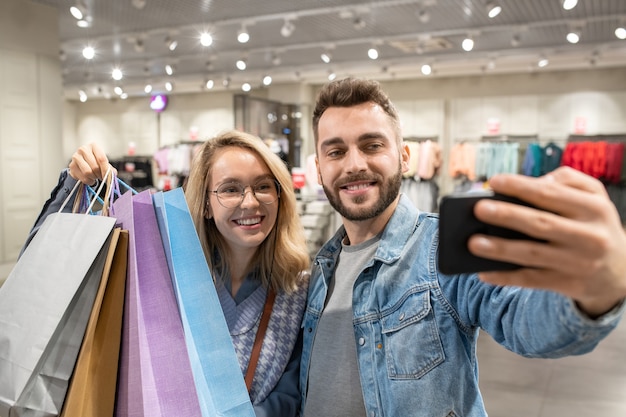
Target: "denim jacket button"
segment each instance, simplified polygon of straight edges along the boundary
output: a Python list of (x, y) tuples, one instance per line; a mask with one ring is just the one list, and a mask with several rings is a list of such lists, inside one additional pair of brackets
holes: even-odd
[(358, 341), (359, 345), (363, 346), (365, 344), (365, 340), (362, 336)]
[(399, 317), (399, 321), (402, 321), (405, 317), (405, 313), (403, 313), (405, 312), (401, 313)]

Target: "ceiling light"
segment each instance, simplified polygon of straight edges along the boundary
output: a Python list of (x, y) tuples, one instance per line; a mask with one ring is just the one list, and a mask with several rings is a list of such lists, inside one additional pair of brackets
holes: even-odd
[(549, 64), (549, 60), (545, 57), (540, 57), (540, 58), (537, 63), (537, 66), (541, 68), (545, 67)]
[(615, 36), (619, 39), (623, 40), (626, 39), (626, 28), (623, 26), (619, 26), (621, 27), (616, 28), (615, 32)]
[(92, 60), (95, 56), (95, 49), (91, 46), (87, 46), (83, 49), (82, 54), (85, 59)]
[(168, 92), (171, 92), (173, 89), (173, 83), (172, 83), (168, 81), (168, 82), (165, 83), (165, 87)]
[(327, 64), (331, 62), (331, 58), (332, 58), (331, 54), (328, 52), (323, 52), (320, 56), (321, 60), (325, 63)]
[(236, 66), (238, 69), (243, 71), (244, 70), (247, 68), (247, 64), (245, 60), (241, 59), (236, 61)]
[(222, 82), (223, 86), (225, 87), (229, 87), (230, 83), (230, 77), (226, 77)]
[(124, 92), (122, 88), (123, 87), (117, 86), (115, 86), (114, 89), (115, 94), (120, 95)]
[(332, 71), (331, 71), (328, 76), (328, 80), (331, 81), (335, 80), (336, 78), (336, 73)]
[(151, 84), (146, 84), (144, 88), (144, 92), (147, 94), (149, 94), (152, 90), (153, 88)]
[(91, 26), (91, 20), (90, 16), (88, 16), (86, 17), (88, 18), (77, 21), (77, 26), (81, 28), (87, 28)]
[(273, 54), (271, 58), (271, 61), (274, 66), (279, 66), (281, 63), (281, 59), (279, 55), (277, 54)]
[(251, 86), (248, 82), (242, 84), (241, 89), (245, 92), (249, 92), (251, 90)]
[(425, 64), (421, 66), (421, 73), (424, 75), (429, 75), (432, 73), (432, 69), (431, 65), (427, 64)]
[(86, 15), (87, 15), (86, 6), (80, 2), (77, 2), (76, 4), (70, 7), (70, 12), (73, 17), (77, 20), (83, 20)]
[(521, 35), (519, 34), (514, 34), (511, 39), (511, 46), (516, 47), (520, 45), (521, 43)]
[(238, 33), (237, 38), (238, 42), (244, 44), (248, 42), (250, 38), (250, 37), (245, 25), (242, 25), (242, 26)]
[(428, 23), (430, 20), (430, 14), (426, 9), (422, 8), (416, 12), (419, 21), (424, 24)]
[(141, 10), (144, 8), (147, 2), (146, 0), (132, 0), (131, 3), (136, 9)]
[(354, 19), (353, 24), (354, 29), (359, 30), (363, 29), (366, 25), (366, 21), (360, 17), (358, 16)]
[(170, 51), (174, 51), (177, 47), (178, 45), (178, 41), (168, 36), (168, 37), (165, 38), (165, 43), (167, 47)]
[(268, 75), (266, 75), (263, 79), (262, 81), (263, 85), (267, 86), (271, 85), (272, 81), (272, 77)]
[(200, 38), (200, 42), (203, 46), (207, 47), (211, 45), (213, 43), (213, 39), (210, 33), (208, 32), (202, 32)]
[(135, 39), (133, 46), (136, 53), (142, 53), (145, 51), (145, 47), (143, 39), (139, 38)]
[(563, 0), (562, 2), (562, 6), (564, 10), (570, 10), (577, 6), (578, 0)]
[(474, 47), (474, 40), (470, 37), (468, 37), (464, 39), (462, 43), (462, 49), (467, 52), (472, 51)]
[(172, 65), (167, 64), (166, 66), (165, 64), (165, 70), (166, 74), (170, 76), (173, 75), (174, 71), (174, 69)]
[(502, 8), (500, 4), (494, 1), (489, 1), (486, 6), (487, 10), (488, 17), (490, 18), (494, 18), (500, 14), (502, 10)]
[(116, 68), (113, 69), (111, 74), (113, 79), (118, 81), (122, 79), (123, 77), (123, 73), (121, 69), (116, 67)]
[(79, 90), (79, 100), (82, 102), (86, 102), (88, 98), (88, 97), (85, 91), (81, 90)]
[(295, 30), (295, 26), (291, 20), (286, 19), (280, 31), (281, 35), (286, 38), (291, 36), (294, 30)]
[(375, 60), (377, 59), (379, 55), (378, 51), (375, 47), (371, 47), (368, 51), (368, 57), (373, 60)]
[(579, 42), (580, 38), (580, 31), (576, 30), (571, 30), (566, 36), (567, 41), (572, 44), (575, 44)]
[(213, 79), (209, 79), (205, 84), (206, 88), (209, 89), (213, 89), (214, 85), (214, 81)]

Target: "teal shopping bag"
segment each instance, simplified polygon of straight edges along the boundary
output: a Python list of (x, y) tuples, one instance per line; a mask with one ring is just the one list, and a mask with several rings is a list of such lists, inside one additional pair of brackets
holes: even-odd
[(170, 191), (153, 194), (154, 204), (165, 251), (184, 328), (187, 349), (192, 366), (194, 380), (202, 411), (203, 417), (217, 416), (232, 417), (251, 417), (255, 416), (219, 300), (215, 286), (181, 187)]

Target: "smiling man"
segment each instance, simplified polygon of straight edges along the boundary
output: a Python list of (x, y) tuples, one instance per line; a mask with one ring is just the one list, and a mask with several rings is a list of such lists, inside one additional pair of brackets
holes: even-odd
[(521, 270), (444, 276), (437, 268), (438, 240), (438, 215), (420, 212), (400, 192), (401, 174), (408, 169), (409, 149), (403, 142), (397, 111), (376, 81), (348, 79), (328, 83), (320, 92), (313, 115), (318, 178), (332, 206), (341, 214), (343, 226), (320, 250), (314, 261), (304, 322), (304, 344), (300, 375), (304, 417), (363, 416), (483, 417), (487, 415), (479, 389), (476, 345), (479, 329), (485, 329), (498, 343), (519, 354), (531, 357), (559, 357), (589, 352), (616, 326), (623, 312), (626, 293), (626, 236), (618, 214), (600, 182), (577, 171), (563, 167), (540, 179), (515, 175), (497, 175), (490, 180), (493, 190), (526, 200), (537, 209), (502, 202), (482, 201), (475, 206), (476, 217), (491, 224), (510, 227), (542, 241), (515, 241), (485, 236), (473, 236), (468, 246), (475, 255), (525, 265)]

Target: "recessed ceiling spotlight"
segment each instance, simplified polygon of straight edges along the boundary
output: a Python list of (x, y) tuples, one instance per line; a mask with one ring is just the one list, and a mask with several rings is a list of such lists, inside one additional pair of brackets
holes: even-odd
[(212, 35), (208, 32), (202, 32), (200, 36), (200, 44), (206, 47), (210, 46), (213, 42), (213, 40)]
[(245, 92), (249, 92), (251, 90), (251, 86), (248, 82), (242, 84), (241, 89)]
[(575, 44), (579, 42), (580, 38), (580, 31), (576, 30), (571, 30), (566, 36), (567, 41), (572, 44)]
[(272, 81), (272, 77), (268, 75), (267, 75), (265, 76), (264, 76), (262, 81), (263, 85), (267, 86), (271, 85)]
[(122, 79), (123, 77), (123, 73), (121, 69), (117, 67), (113, 69), (111, 75), (113, 79), (118, 81)]
[(470, 37), (468, 37), (464, 39), (462, 43), (462, 49), (467, 52), (472, 51), (474, 47), (474, 40)]
[(236, 61), (236, 67), (240, 70), (242, 71), (246, 69), (247, 68), (247, 64), (245, 60), (243, 59), (241, 59)]
[(321, 60), (325, 63), (330, 63), (332, 58), (331, 54), (328, 52), (323, 52), (320, 56)]
[(537, 63), (537, 66), (541, 68), (545, 67), (549, 64), (549, 60), (545, 57), (540, 57), (540, 58)]
[(91, 46), (87, 46), (82, 50), (82, 54), (84, 58), (90, 60), (94, 58), (95, 56), (95, 49)]
[(615, 29), (615, 36), (619, 39), (623, 40), (626, 39), (626, 27), (622, 26), (619, 27)]
[(421, 66), (421, 73), (424, 75), (431, 75), (432, 71), (432, 69), (431, 65), (427, 64), (425, 64)]
[(500, 4), (495, 1), (488, 1), (486, 5), (488, 17), (490, 18), (494, 18), (500, 14), (502, 10), (502, 8)]
[(563, 0), (562, 3), (562, 8), (565, 10), (572, 10), (577, 5), (578, 1), (579, 0)]
[(205, 84), (206, 88), (209, 89), (213, 89), (214, 85), (214, 81), (213, 79), (209, 79)]
[(371, 47), (368, 51), (368, 57), (373, 60), (374, 60), (378, 59), (379, 55), (378, 51), (375, 47)]
[(153, 88), (151, 84), (146, 84), (144, 87), (144, 92), (147, 94), (151, 93), (151, 92)]
[(86, 16), (87, 14), (86, 7), (83, 3), (79, 1), (74, 5), (70, 7), (70, 12), (73, 17), (77, 20), (83, 20)]
[(245, 25), (242, 25), (241, 29), (238, 32), (237, 38), (238, 42), (244, 44), (248, 42), (250, 38), (250, 36)]

